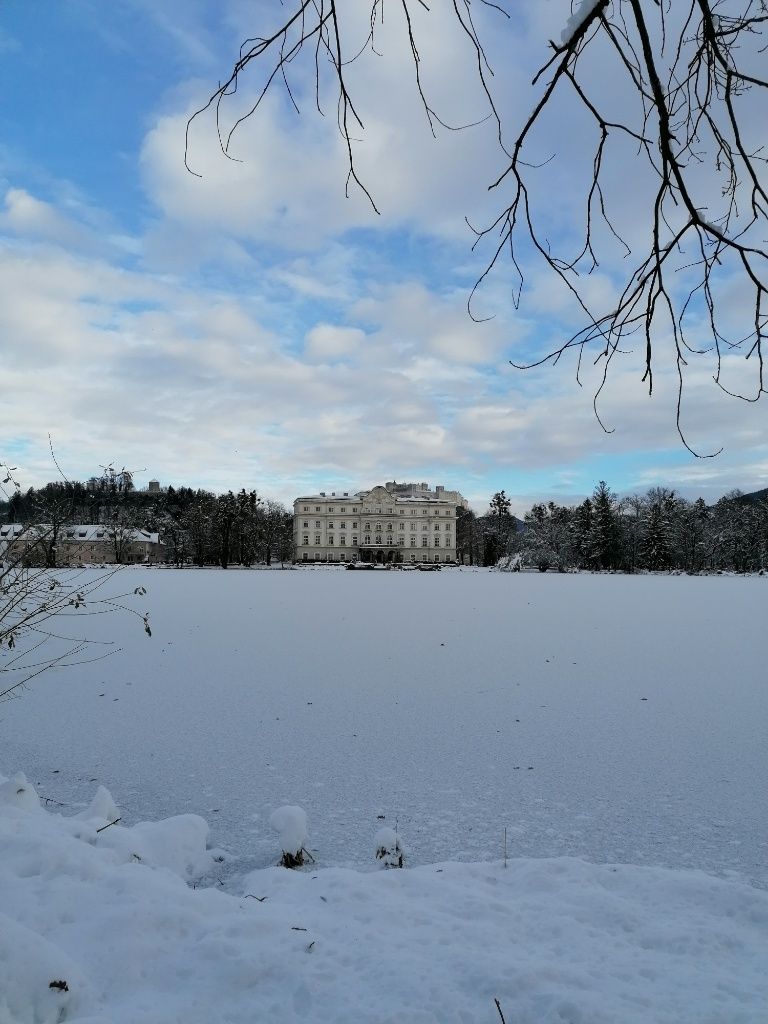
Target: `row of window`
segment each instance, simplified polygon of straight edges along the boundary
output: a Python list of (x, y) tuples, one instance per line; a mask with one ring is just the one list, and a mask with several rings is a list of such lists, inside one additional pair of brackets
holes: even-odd
[[(441, 515), (446, 516), (451, 516), (455, 513), (450, 509), (433, 509), (423, 508), (420, 513), (425, 516), (429, 514), (437, 516)], [(337, 511), (334, 506), (330, 506), (324, 511), (327, 513), (333, 513)], [(415, 516), (419, 513), (415, 508), (408, 511), (411, 516)], [(303, 506), (302, 511), (306, 513), (311, 510), (311, 506)], [(340, 507), (337, 512), (342, 514), (347, 511), (346, 507)], [(397, 513), (401, 516), (405, 516), (405, 509), (400, 509)], [(382, 515), (382, 509), (379, 508), (374, 511), (376, 515)], [(321, 506), (315, 506), (315, 512), (319, 512), (323, 511)], [(352, 513), (357, 513), (358, 509), (356, 506), (351, 508)], [(389, 514), (388, 510), (385, 514)]]
[[(347, 526), (346, 522), (341, 522), (342, 523), (329, 525), (329, 531), (333, 531), (335, 525), (340, 530), (346, 530)], [(447, 534), (451, 532), (451, 523), (444, 523), (444, 529)], [(386, 527), (386, 532), (389, 534), (393, 532), (393, 526), (390, 522)], [(382, 529), (381, 524), (376, 524), (375, 531), (378, 535), (382, 533)], [(422, 532), (426, 532), (429, 528), (428, 523), (422, 523)], [(405, 531), (405, 523), (400, 523), (398, 527), (398, 531)], [(434, 523), (434, 532), (440, 531), (440, 523)], [(410, 529), (413, 533), (417, 528), (415, 523), (410, 523)], [(303, 527), (305, 530), (309, 529), (309, 522), (304, 520)], [(315, 524), (315, 529), (321, 529), (321, 522), (317, 521)], [(357, 529), (357, 522), (352, 522), (352, 529)]]
[[(434, 543), (430, 545), (428, 536), (423, 536), (421, 542), (421, 547), (425, 548), (430, 546), (439, 547), (451, 547), (450, 537), (445, 537), (445, 543), (441, 544), (440, 536), (435, 536)], [(376, 537), (374, 543), (375, 545), (395, 547), (393, 540), (389, 539), (383, 542), (381, 537)], [(367, 535), (363, 537), (363, 545), (371, 545), (371, 537)], [(410, 547), (417, 547), (417, 538), (413, 535), (410, 539)], [(320, 535), (315, 535), (314, 546), (322, 546)], [(309, 535), (303, 535), (302, 542), (304, 546), (309, 546)], [(345, 546), (347, 541), (345, 536), (340, 536), (339, 543), (341, 546)], [(398, 538), (397, 546), (405, 546), (405, 537)], [(334, 538), (329, 536), (327, 546), (332, 547), (335, 545)], [(358, 542), (358, 537), (352, 537), (352, 545), (357, 548)]]
[[(324, 559), (319, 552), (315, 552), (313, 561), (318, 562), (324, 560), (334, 562), (337, 560), (335, 554), (330, 554)], [(344, 552), (339, 552), (338, 557), (338, 562), (343, 562), (347, 561), (347, 554)], [(310, 561), (308, 552), (302, 552), (302, 562)], [(449, 563), (453, 561), (450, 555), (445, 554), (444, 559), (445, 563)], [(435, 554), (433, 558), (433, 562), (440, 562), (440, 554)], [(412, 553), (409, 560), (413, 563), (416, 562), (417, 556)], [(354, 556), (350, 554), (350, 560)]]
[[(329, 506), (326, 510), (328, 512), (334, 512), (335, 509), (334, 506)], [(303, 506), (303, 512), (310, 512), (310, 506)], [(321, 506), (315, 506), (315, 512), (321, 512), (322, 508)], [(352, 512), (355, 513), (359, 510), (357, 506), (352, 506)], [(338, 510), (342, 513), (346, 512), (346, 507), (343, 506)]]

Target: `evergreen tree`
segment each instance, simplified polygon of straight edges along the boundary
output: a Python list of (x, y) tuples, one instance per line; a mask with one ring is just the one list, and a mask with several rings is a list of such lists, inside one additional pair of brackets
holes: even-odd
[(505, 493), (505, 489), (493, 495), (490, 501), (489, 512), (487, 517), (489, 529), (486, 531), (484, 549), (484, 562), (486, 566), (495, 565), (506, 551), (509, 538), (514, 528), (514, 520), (510, 512), (511, 502)]
[(593, 507), (591, 499), (587, 498), (583, 503), (574, 510), (571, 519), (571, 545), (577, 565), (581, 568), (591, 568), (591, 541), (593, 518)]
[(645, 533), (642, 544), (642, 552), (645, 565), (652, 570), (661, 570), (669, 568), (673, 562), (673, 522), (677, 504), (674, 492), (663, 488), (655, 488), (648, 492), (645, 520)]
[(618, 517), (616, 497), (604, 481), (600, 481), (592, 495), (592, 519), (589, 540), (589, 556), (592, 567), (600, 569), (608, 569), (616, 567), (619, 559), (619, 538)]

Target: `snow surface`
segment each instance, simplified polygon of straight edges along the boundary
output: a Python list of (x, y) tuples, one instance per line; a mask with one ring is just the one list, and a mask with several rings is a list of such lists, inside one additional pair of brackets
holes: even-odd
[[(532, 1024), (764, 1024), (768, 997), (768, 893), (737, 882), (717, 879), (701, 872), (590, 864), (571, 858), (511, 860), (506, 870), (501, 863), (431, 865), (410, 870), (366, 873), (337, 868), (299, 872), (270, 867), (250, 873), (237, 897), (216, 888), (192, 889), (172, 870), (124, 855), (144, 843), (144, 831), (116, 824), (99, 833), (81, 821), (30, 806), (0, 804), (0, 1016), (2, 1024), (253, 1024), (254, 1020), (278, 1024), (490, 1024), (498, 1020), (493, 1000), (499, 998), (508, 1022)], [(153, 823), (169, 847), (187, 847), (186, 827), (178, 820)]]
[[(765, 1024), (768, 1014), (768, 894), (765, 729), (768, 701), (758, 644), (764, 617), (765, 579), (509, 574), (474, 572), (352, 574), (330, 570), (260, 573), (129, 570), (130, 587), (144, 584), (155, 630), (151, 640), (132, 619), (86, 618), (89, 636), (122, 642), (124, 655), (40, 679), (0, 715), (0, 767), (16, 776), (0, 780), (0, 1024), (251, 1024), (256, 1021), (314, 1024), (499, 1024), (494, 998), (514, 1024)], [(270, 813), (289, 800), (310, 812), (315, 866), (294, 873), (280, 868)], [(409, 837), (408, 865), (403, 871), (376, 871), (371, 839), (397, 822)], [(507, 828), (509, 865), (501, 864), (503, 828)]]
[(118, 640), (125, 650), (116, 657), (37, 679), (21, 699), (3, 705), (0, 714), (0, 771), (25, 771), (49, 808), (72, 814), (88, 807), (100, 782), (112, 792), (126, 824), (191, 812), (210, 822), (213, 843), (234, 855), (215, 875), (234, 887), (239, 873), (275, 864), (280, 852), (268, 816), (283, 803), (304, 807), (312, 826), (310, 850), (320, 866), (372, 867), (371, 839), (378, 827), (396, 825), (407, 838), (409, 865), (451, 860), (482, 861), (501, 857), (506, 826), (509, 856), (578, 856), (595, 861), (696, 868), (768, 884), (768, 762), (765, 745), (768, 699), (761, 649), (768, 581), (764, 578), (526, 574), (449, 570), (438, 573), (356, 573), (328, 570), (241, 572), (127, 569), (119, 588), (148, 587), (137, 607), (152, 614), (153, 638), (147, 638), (134, 617), (83, 619), (90, 636)]

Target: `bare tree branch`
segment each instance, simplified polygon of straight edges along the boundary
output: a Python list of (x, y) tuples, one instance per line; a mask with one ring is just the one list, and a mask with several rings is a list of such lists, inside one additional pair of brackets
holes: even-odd
[[(486, 226), (475, 229), (474, 249), (491, 249), (468, 300), (470, 317), (483, 321), (475, 309), (480, 289), (504, 257), (512, 269), (512, 301), (519, 306), (528, 266), (538, 260), (568, 289), (583, 324), (549, 352), (518, 366), (526, 368), (557, 362), (572, 349), (577, 355), (577, 380), (586, 350), (603, 370), (594, 398), (596, 412), (613, 363), (636, 340), (642, 341), (642, 379), (652, 394), (660, 346), (669, 344), (677, 378), (676, 423), (682, 442), (691, 452), (682, 423), (682, 405), (689, 357), (706, 355), (714, 360), (714, 382), (726, 393), (754, 403), (766, 392), (763, 349), (768, 327), (768, 191), (764, 147), (749, 140), (756, 132), (752, 108), (768, 88), (768, 79), (761, 72), (765, 62), (768, 0), (585, 0), (575, 3), (559, 42), (550, 41), (551, 53), (531, 81), (535, 94), (529, 114), (508, 144), (503, 104), (483, 39), (489, 28), (477, 15), (486, 11), (510, 23), (506, 0), (452, 0), (449, 9), (473, 59), (475, 71), (506, 165), (489, 187), (505, 205)], [(185, 159), (189, 167), (189, 127), (202, 112), (214, 108), (221, 149), (229, 158), (234, 133), (257, 112), (273, 83), (280, 79), (296, 112), (299, 108), (288, 75), (306, 45), (312, 48), (316, 109), (329, 84), (337, 98), (337, 122), (347, 155), (346, 194), (354, 184), (378, 214), (372, 193), (358, 175), (355, 162), (356, 132), (364, 132), (364, 121), (351, 94), (348, 67), (368, 54), (376, 55), (376, 30), (383, 20), (385, 0), (369, 0), (368, 36), (350, 48), (344, 32), (351, 26), (336, 0), (293, 0), (274, 30), (245, 41), (231, 73), (188, 123)], [(558, 160), (556, 152), (542, 160), (535, 151), (549, 118), (556, 118), (574, 102), (595, 134), (587, 143), (589, 179), (583, 195), (580, 241), (573, 254), (561, 240), (554, 249), (546, 232), (547, 208), (531, 189), (540, 170)], [(431, 9), (423, 0), (398, 0), (404, 23), (406, 52), (413, 66), (416, 92), (431, 131), (461, 128), (437, 113), (425, 86), (419, 34)], [(646, 238), (629, 237), (621, 225), (627, 197), (616, 192), (615, 179), (627, 157), (619, 147), (629, 142), (636, 148), (631, 169), (655, 183), (647, 207), (639, 211), (647, 220)], [(224, 132), (221, 114), (246, 69), (260, 68), (265, 78), (253, 104)], [(751, 391), (726, 386), (724, 358), (741, 352), (754, 368)], [(616, 300), (600, 309), (590, 300), (585, 281), (600, 266), (615, 286)], [(615, 79), (616, 94), (630, 97), (617, 117), (613, 95), (596, 95), (590, 70), (606, 66)], [(723, 292), (750, 296), (737, 310), (723, 300)]]

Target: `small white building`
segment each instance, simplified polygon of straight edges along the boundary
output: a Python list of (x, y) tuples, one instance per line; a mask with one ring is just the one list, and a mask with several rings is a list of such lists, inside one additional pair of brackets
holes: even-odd
[(0, 558), (10, 561), (36, 565), (46, 565), (46, 551), (55, 540), (55, 564), (60, 567), (85, 565), (157, 563), (163, 561), (163, 546), (158, 533), (120, 525), (81, 524), (60, 526), (56, 538), (50, 525), (2, 524), (0, 528)]
[(432, 491), (427, 483), (401, 484), (392, 481), (367, 491), (351, 492), (322, 492), (297, 498), (294, 503), (294, 561), (299, 562), (426, 562), (451, 563), (456, 561), (456, 507), (467, 507), (468, 503), (459, 492), (437, 486)]

